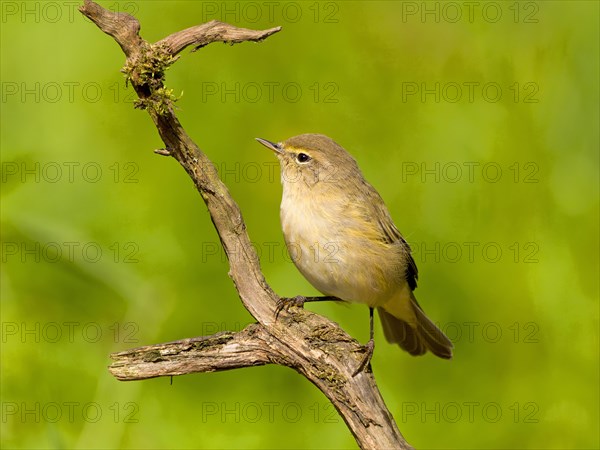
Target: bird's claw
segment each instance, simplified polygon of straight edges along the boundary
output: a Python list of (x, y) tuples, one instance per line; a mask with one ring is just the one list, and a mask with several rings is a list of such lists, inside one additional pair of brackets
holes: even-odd
[(364, 347), (365, 351), (365, 355), (364, 355), (363, 359), (358, 367), (352, 375), (354, 377), (360, 373), (364, 371), (371, 371), (371, 367), (370, 363), (374, 352), (374, 340), (370, 339)]
[(303, 308), (306, 298), (302, 296), (295, 296), (297, 297), (287, 298), (283, 297), (278, 300), (276, 310), (276, 318), (277, 320), (280, 313), (284, 308), (289, 313), (289, 308), (293, 306)]

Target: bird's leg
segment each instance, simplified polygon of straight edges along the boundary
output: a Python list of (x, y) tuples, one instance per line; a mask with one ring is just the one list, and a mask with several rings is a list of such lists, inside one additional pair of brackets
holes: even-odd
[(302, 308), (306, 302), (331, 301), (343, 301), (337, 297), (331, 296), (308, 297), (302, 296), (297, 296), (290, 298), (280, 298), (277, 303), (276, 314), (276, 318), (278, 318), (280, 311), (285, 308), (287, 312), (291, 306), (294, 306)]
[(361, 363), (354, 373), (353, 372), (353, 377), (367, 368), (370, 370), (371, 368), (370, 362), (374, 352), (374, 308), (370, 307), (369, 309), (370, 321), (370, 338), (365, 346), (366, 352)]

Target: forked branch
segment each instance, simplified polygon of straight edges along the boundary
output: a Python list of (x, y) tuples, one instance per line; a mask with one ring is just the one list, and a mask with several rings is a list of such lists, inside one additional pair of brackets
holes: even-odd
[(90, 0), (86, 0), (79, 10), (119, 44), (126, 56), (124, 71), (139, 98), (136, 106), (148, 111), (165, 145), (159, 153), (174, 157), (187, 172), (205, 202), (230, 264), (230, 275), (245, 307), (258, 322), (237, 333), (226, 332), (215, 335), (132, 349), (111, 355), (114, 361), (109, 370), (118, 380), (138, 380), (155, 377), (233, 369), (271, 363), (290, 367), (307, 378), (325, 394), (341, 415), (361, 448), (410, 448), (399, 431), (381, 396), (372, 373), (365, 372), (352, 376), (365, 350), (336, 324), (321, 316), (299, 308), (284, 309), (276, 318), (278, 297), (267, 284), (261, 271), (258, 257), (251, 243), (239, 208), (220, 179), (214, 165), (185, 132), (174, 112), (172, 94), (164, 87), (164, 71), (177, 60), (179, 53), (188, 46), (197, 49), (214, 42), (240, 43), (247, 41), (260, 41), (279, 31), (280, 27), (259, 31), (240, 28), (224, 23), (213, 21), (177, 32), (152, 45), (139, 36), (140, 23), (128, 14), (110, 12)]

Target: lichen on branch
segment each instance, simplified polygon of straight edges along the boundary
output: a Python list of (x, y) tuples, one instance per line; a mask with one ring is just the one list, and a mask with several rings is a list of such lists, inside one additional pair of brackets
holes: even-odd
[(372, 372), (364, 372), (353, 375), (365, 349), (336, 324), (323, 316), (298, 308), (276, 312), (281, 299), (270, 287), (261, 272), (258, 256), (250, 241), (240, 209), (219, 177), (214, 165), (187, 134), (175, 114), (173, 92), (164, 85), (165, 72), (178, 58), (178, 54), (188, 46), (199, 48), (214, 42), (240, 43), (249, 41), (258, 42), (280, 31), (280, 27), (263, 30), (251, 30), (216, 21), (195, 26), (172, 34), (152, 46), (139, 36), (140, 24), (135, 18), (127, 14), (108, 11), (91, 0), (85, 0), (79, 10), (107, 34), (113, 37), (128, 58), (122, 70), (139, 97), (136, 107), (147, 110), (165, 144), (157, 153), (174, 158), (184, 168), (202, 197), (227, 255), (231, 249), (240, 248), (245, 250), (229, 260), (230, 268), (229, 274), (243, 304), (258, 322), (237, 333), (226, 332), (212, 336), (200, 337), (128, 350), (111, 355), (114, 361), (109, 370), (117, 379), (125, 381), (233, 369), (268, 364), (285, 365), (303, 375), (327, 396), (341, 416), (361, 448), (411, 448), (402, 436), (379, 391)]

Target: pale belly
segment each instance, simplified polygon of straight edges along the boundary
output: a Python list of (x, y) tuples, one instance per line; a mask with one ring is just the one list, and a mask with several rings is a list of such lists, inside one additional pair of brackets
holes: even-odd
[(291, 257), (298, 269), (309, 282), (323, 294), (337, 297), (350, 302), (363, 303), (373, 307), (380, 306), (387, 302), (405, 284), (400, 250), (393, 245), (370, 241), (356, 232), (350, 222), (337, 214), (334, 219), (325, 212), (309, 208), (301, 209), (296, 202), (291, 209), (282, 203), (281, 219), (287, 246)]

